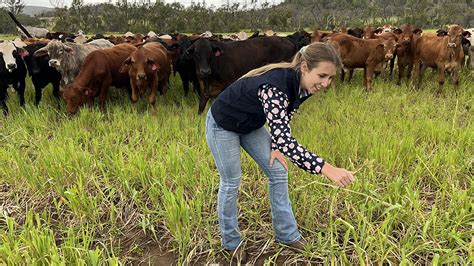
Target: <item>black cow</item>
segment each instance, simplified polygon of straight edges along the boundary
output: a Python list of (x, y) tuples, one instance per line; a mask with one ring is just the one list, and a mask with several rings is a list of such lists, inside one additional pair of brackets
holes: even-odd
[(349, 28), (347, 32), (347, 34), (348, 34), (355, 37), (360, 38), (362, 38), (364, 32), (363, 29), (359, 28)]
[(185, 36), (180, 39), (178, 46), (179, 54), (175, 62), (173, 62), (173, 67), (174, 73), (179, 73), (182, 81), (185, 96), (187, 96), (189, 91), (189, 83), (192, 83), (193, 88), (198, 95), (200, 95), (200, 87), (198, 79), (196, 75), (196, 67), (192, 57), (190, 54), (185, 54), (185, 51), (192, 45), (192, 41), (189, 37)]
[(0, 106), (3, 110), (4, 115), (8, 115), (8, 108), (6, 104), (6, 101), (8, 94), (7, 90), (10, 84), (18, 92), (20, 106), (24, 106), (25, 102), (24, 94), (25, 88), (25, 80), (27, 72), (25, 64), (23, 60), (20, 55), (20, 49), (15, 42), (7, 41), (0, 44), (0, 52), (3, 54), (0, 57)]
[(203, 38), (196, 40), (188, 49), (186, 53), (192, 56), (196, 66), (196, 73), (201, 86), (200, 87), (201, 91), (199, 109), (199, 113), (203, 112), (207, 102), (211, 97), (215, 97), (234, 81), (251, 70), (267, 64), (291, 60), (298, 50), (297, 45), (287, 37), (271, 36), (269, 37), (257, 37), (243, 41), (229, 42), (216, 41)]
[(25, 47), (27, 53), (23, 58), (25, 62), (30, 76), (31, 76), (32, 82), (35, 88), (35, 105), (38, 105), (41, 100), (42, 96), (42, 89), (51, 83), (53, 87), (53, 94), (56, 99), (60, 100), (59, 93), (59, 87), (61, 76), (59, 72), (54, 68), (48, 65), (49, 59), (48, 55), (38, 57), (34, 57), (33, 54), (39, 49), (46, 46), (46, 43), (33, 43)]
[(287, 38), (294, 42), (297, 46), (297, 48), (298, 50), (304, 46), (309, 45), (311, 41), (311, 34), (305, 31), (299, 31), (287, 36)]

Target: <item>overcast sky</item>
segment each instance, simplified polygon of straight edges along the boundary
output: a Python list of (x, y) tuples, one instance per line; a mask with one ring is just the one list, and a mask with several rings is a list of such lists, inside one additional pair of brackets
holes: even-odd
[[(52, 7), (52, 6), (49, 0), (23, 0), (25, 5), (38, 6)], [(227, 3), (227, 0), (208, 0), (204, 0), (207, 6), (213, 5), (219, 7)], [(193, 0), (165, 0), (166, 3), (178, 2), (186, 6), (189, 6)], [(230, 4), (237, 3), (243, 4), (245, 3), (250, 4), (251, 0), (228, 0)], [(108, 2), (108, 0), (84, 0), (84, 4), (99, 3)], [(283, 1), (281, 0), (266, 0), (271, 4), (277, 4)], [(64, 0), (65, 4), (70, 7), (72, 0)], [(195, 3), (200, 2), (202, 3), (203, 0), (194, 0)], [(258, 3), (266, 1), (264, 0), (258, 0)], [(153, 4), (157, 0), (151, 0)], [(128, 0), (129, 2), (133, 2), (135, 0)], [(116, 0), (112, 0), (112, 2), (116, 2)], [(140, 0), (136, 0), (137, 2)]]

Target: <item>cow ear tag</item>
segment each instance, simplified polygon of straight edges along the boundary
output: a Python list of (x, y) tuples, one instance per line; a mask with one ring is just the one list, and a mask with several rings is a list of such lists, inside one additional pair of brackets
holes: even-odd
[(218, 49), (215, 53), (216, 58), (217, 57), (221, 55), (220, 51)]
[(153, 71), (157, 70), (157, 68), (156, 64), (154, 64), (153, 63), (152, 68)]
[(22, 59), (27, 56), (29, 55), (29, 52), (27, 50), (23, 50), (19, 53)]

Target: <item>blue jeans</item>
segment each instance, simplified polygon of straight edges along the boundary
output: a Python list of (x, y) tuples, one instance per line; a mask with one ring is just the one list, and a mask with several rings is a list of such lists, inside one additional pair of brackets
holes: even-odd
[(220, 183), (218, 195), (218, 217), (222, 240), (223, 248), (231, 250), (236, 248), (240, 245), (241, 239), (238, 227), (237, 214), (237, 197), (240, 184), (241, 175), (240, 146), (256, 161), (259, 166), (269, 178), (269, 190), (270, 204), (272, 215), (272, 222), (276, 241), (285, 244), (290, 244), (299, 240), (301, 236), (298, 230), (288, 193), (288, 173), (281, 163), (277, 159), (270, 168), (269, 163), (271, 152), (271, 138), (269, 132), (263, 127), (247, 134), (238, 134), (224, 129), (217, 125), (209, 109), (206, 121), (206, 138), (220, 175)]

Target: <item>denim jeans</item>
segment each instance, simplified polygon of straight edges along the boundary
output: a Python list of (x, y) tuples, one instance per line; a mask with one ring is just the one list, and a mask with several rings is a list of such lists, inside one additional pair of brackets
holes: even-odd
[(288, 193), (288, 173), (282, 164), (277, 159), (270, 168), (269, 163), (271, 152), (271, 137), (267, 129), (263, 127), (247, 134), (238, 134), (224, 129), (217, 125), (209, 109), (206, 121), (206, 138), (220, 175), (220, 182), (218, 196), (218, 217), (222, 240), (223, 248), (231, 250), (236, 248), (240, 245), (241, 239), (239, 231), (237, 217), (237, 197), (240, 184), (241, 174), (240, 146), (254, 159), (269, 179), (268, 185), (273, 227), (276, 241), (285, 244), (290, 244), (299, 240), (301, 236), (298, 230)]

